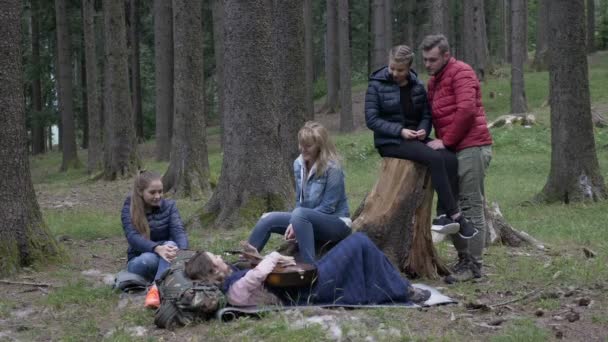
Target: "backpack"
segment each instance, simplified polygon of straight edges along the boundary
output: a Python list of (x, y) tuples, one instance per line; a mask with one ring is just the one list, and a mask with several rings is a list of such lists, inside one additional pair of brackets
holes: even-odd
[(184, 272), (185, 262), (191, 258), (196, 252), (185, 250), (179, 252), (171, 266), (161, 277), (157, 282), (161, 300), (161, 304), (159, 308), (156, 312), (154, 321), (157, 327), (171, 330), (178, 326), (185, 326), (195, 322), (208, 319), (214, 315), (216, 311), (225, 306), (226, 300), (224, 295), (219, 288), (215, 285), (192, 280), (186, 276)]

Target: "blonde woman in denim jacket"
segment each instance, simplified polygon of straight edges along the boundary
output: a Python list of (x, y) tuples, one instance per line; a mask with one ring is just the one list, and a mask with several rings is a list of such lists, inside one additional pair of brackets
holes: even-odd
[(299, 247), (299, 260), (309, 263), (315, 262), (315, 240), (337, 242), (348, 236), (351, 232), (351, 224), (349, 208), (345, 191), (344, 174), (340, 166), (339, 157), (326, 129), (318, 122), (308, 121), (298, 133), (298, 141), (300, 154), (294, 162), (294, 171), (296, 190), (296, 198), (295, 209), (290, 212), (270, 212), (263, 215), (254, 228), (248, 240), (251, 245), (261, 251), (269, 239), (271, 233), (283, 234), (286, 240), (297, 240)]

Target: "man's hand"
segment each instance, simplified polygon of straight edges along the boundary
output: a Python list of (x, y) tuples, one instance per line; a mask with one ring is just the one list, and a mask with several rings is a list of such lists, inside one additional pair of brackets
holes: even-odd
[(294, 240), (295, 240), (296, 236), (295, 237), (295, 232), (291, 223), (289, 225), (286, 230), (284, 236), (285, 240), (289, 241)]
[(441, 139), (436, 139), (426, 143), (428, 144), (426, 145), (435, 150), (444, 149), (445, 149), (445, 147)]
[(179, 251), (178, 247), (171, 245), (159, 245), (154, 248), (154, 252), (168, 262), (171, 262), (176, 256), (178, 249)]
[(423, 140), (426, 138), (426, 130), (422, 129), (415, 131), (417, 139), (422, 141)]
[(415, 131), (408, 129), (403, 128), (401, 131), (401, 135), (404, 139), (408, 140), (415, 139), (417, 138), (417, 134), (416, 131)]

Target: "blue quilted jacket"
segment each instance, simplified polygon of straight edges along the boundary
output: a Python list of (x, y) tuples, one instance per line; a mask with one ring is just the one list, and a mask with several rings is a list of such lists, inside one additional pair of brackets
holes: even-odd
[[(374, 143), (376, 147), (389, 144), (399, 144), (403, 138), (401, 136), (401, 131), (404, 127), (404, 123), (405, 117), (401, 103), (400, 96), (400, 88), (392, 79), (387, 67), (383, 67), (370, 75), (368, 88), (365, 99), (365, 114), (367, 127), (374, 132)], [(427, 138), (431, 131), (431, 111), (428, 103), (426, 91), (422, 82), (417, 78), (417, 74), (412, 70), (410, 70), (409, 81), (413, 83), (411, 94), (415, 116), (421, 118), (417, 125), (417, 130), (424, 129), (427, 133)]]
[(174, 241), (180, 249), (188, 249), (188, 240), (175, 201), (163, 199), (161, 201), (160, 207), (154, 209), (146, 215), (150, 228), (150, 239), (147, 239), (138, 232), (132, 223), (130, 212), (130, 205), (131, 199), (129, 195), (124, 202), (121, 214), (123, 229), (129, 245), (127, 253), (129, 260), (143, 253), (148, 252), (153, 253), (154, 248), (158, 245), (166, 241)]

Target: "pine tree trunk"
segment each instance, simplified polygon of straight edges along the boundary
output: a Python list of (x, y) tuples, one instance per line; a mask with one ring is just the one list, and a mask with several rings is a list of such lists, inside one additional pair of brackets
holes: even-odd
[(17, 0), (8, 0), (3, 2), (0, 18), (0, 52), (0, 111), (4, 122), (0, 129), (0, 160), (0, 176), (2, 180), (0, 184), (0, 234), (0, 278), (13, 274), (21, 267), (28, 266), (36, 262), (44, 262), (58, 253), (57, 245), (42, 217), (36, 198), (30, 175), (25, 126), (25, 111), (23, 93), (21, 37), (21, 28), (22, 2)]
[(512, 55), (511, 72), (511, 113), (518, 114), (528, 112), (525, 92), (524, 75), (524, 65), (527, 53), (526, 39), (527, 11), (527, 0), (511, 0), (511, 15), (513, 27), (511, 34)]
[(138, 142), (144, 140), (143, 120), (142, 99), (140, 68), (139, 31), (140, 33), (139, 14), (139, 0), (129, 0), (129, 40), (131, 44), (130, 62), (132, 94), (132, 103), (135, 120), (135, 130)]
[(548, 179), (538, 199), (550, 202), (559, 202), (596, 201), (606, 199), (608, 194), (599, 166), (596, 152), (590, 102), (587, 59), (585, 47), (585, 29), (584, 25), (585, 11), (583, 2), (566, 0), (553, 0), (549, 16), (550, 26), (550, 38), (549, 42), (550, 64), (549, 68), (550, 84), (551, 128), (551, 167)]
[(352, 107), (351, 82), (351, 52), (349, 36), (350, 31), (349, 18), (349, 0), (338, 0), (338, 22), (340, 63), (340, 82), (341, 86), (340, 93), (340, 132), (350, 132), (354, 130)]
[[(234, 227), (258, 218), (260, 214), (266, 211), (286, 209), (293, 198), (293, 185), (289, 176), (293, 171), (287, 168), (281, 146), (280, 126), (287, 118), (287, 114), (277, 110), (277, 98), (288, 95), (274, 83), (284, 71), (274, 67), (276, 54), (273, 41), (273, 0), (255, 1), (225, 0), (224, 5), (224, 56), (225, 94), (234, 94), (225, 98), (225, 141), (221, 175), (217, 186), (201, 217), (203, 221), (214, 220), (216, 227)], [(301, 41), (304, 37), (290, 37), (295, 40)], [(244, 67), (254, 65), (256, 68)]]
[(173, 0), (174, 68), (174, 119), (171, 158), (169, 167), (163, 178), (164, 191), (173, 193), (181, 197), (200, 198), (207, 195), (211, 189), (209, 182), (209, 166), (206, 139), (206, 129), (204, 107), (204, 94), (201, 90), (204, 88), (203, 49), (202, 3), (197, 0)]
[(595, 0), (586, 0), (587, 6), (586, 16), (587, 20), (587, 53), (591, 53), (596, 51), (595, 42)]
[(470, 65), (475, 71), (480, 81), (484, 80), (486, 66), (488, 53), (487, 44), (487, 40), (483, 0), (470, 0), (463, 3), (464, 8), (463, 13), (463, 18), (464, 24), (463, 31), (464, 41), (463, 60)]
[[(81, 114), (80, 116), (81, 120), (82, 136), (81, 147), (84, 149), (88, 149), (89, 136), (88, 125), (88, 109), (86, 89), (87, 89), (86, 76), (86, 67), (85, 54), (84, 50), (82, 50), (79, 57), (80, 63), (79, 73), (80, 77), (81, 101), (82, 101), (81, 108)], [(84, 35), (81, 38), (81, 46), (84, 47)], [(81, 13), (82, 16), (82, 10)]]
[(83, 27), (85, 58), (86, 62), (87, 92), (87, 106), (89, 134), (88, 135), (89, 140), (88, 145), (88, 158), (87, 169), (90, 174), (102, 168), (102, 136), (103, 128), (101, 124), (101, 107), (98, 86), (98, 72), (96, 52), (96, 42), (94, 18), (95, 13), (94, 4), (95, 0), (85, 0), (83, 3)]
[(73, 104), (73, 94), (71, 52), (70, 46), (71, 42), (70, 36), (68, 30), (66, 0), (56, 0), (55, 2), (57, 29), (58, 73), (58, 79), (59, 85), (58, 90), (59, 106), (62, 119), (61, 122), (62, 133), (61, 137), (62, 153), (62, 163), (60, 169), (62, 171), (66, 171), (71, 168), (76, 168), (80, 166), (77, 153)]
[(536, 71), (543, 71), (548, 69), (548, 41), (549, 37), (548, 26), (548, 17), (550, 0), (538, 0), (536, 36), (536, 47), (533, 66)]
[(40, 37), (38, 16), (40, 15), (38, 7), (38, 0), (32, 0), (31, 3), (32, 7), (31, 12), (31, 28), (32, 60), (31, 62), (35, 70), (32, 81), (32, 106), (34, 119), (32, 129), (32, 153), (37, 154), (44, 153), (46, 149), (45, 146), (45, 130), (44, 122), (41, 117), (42, 105), (41, 80), (40, 77)]
[(313, 120), (314, 118), (314, 98), (313, 89), (314, 73), (313, 24), (313, 13), (312, 0), (303, 0), (303, 7), (304, 31), (304, 48), (305, 70), (305, 92), (306, 90), (305, 99), (306, 108), (305, 117), (306, 121)]
[(154, 30), (155, 52), (155, 74), (156, 96), (156, 158), (160, 161), (166, 161), (170, 159), (172, 126), (174, 107), (174, 96), (173, 92), (174, 84), (174, 73), (172, 19), (172, 8), (171, 1), (163, 0), (154, 0)]
[(432, 34), (442, 34), (448, 36), (451, 30), (448, 29), (448, 8), (449, 8), (447, 0), (432, 0), (430, 2), (431, 6), (430, 10), (431, 16), (431, 26)]
[(212, 6), (213, 24), (214, 53), (215, 61), (215, 76), (217, 87), (218, 104), (217, 109), (217, 114), (219, 118), (221, 131), (221, 145), (224, 146), (224, 134), (225, 130), (224, 119), (224, 72), (223, 47), (224, 49), (223, 40), (224, 29), (223, 22), (223, 4), (222, 0), (213, 0)]
[(392, 13), (393, 5), (393, 0), (385, 0), (384, 9), (384, 16), (385, 30), (384, 28), (385, 34), (385, 43), (384, 45), (386, 50), (390, 49), (393, 45), (393, 27), (392, 29), (393, 17)]
[(407, 14), (407, 37), (406, 44), (413, 48), (414, 48), (416, 44), (415, 39), (416, 35), (415, 14), (416, 0), (407, 0), (406, 8)]
[(299, 154), (298, 150), (297, 133), (306, 120), (305, 57), (304, 26), (302, 0), (274, 0), (273, 9), (273, 48), (275, 52), (274, 69), (282, 71), (275, 76), (274, 85), (281, 90), (281, 96), (276, 96), (277, 111), (284, 117), (280, 126), (280, 134), (282, 142), (283, 159), (288, 169), (292, 169), (292, 162)]
[(372, 3), (371, 24), (372, 31), (371, 33), (372, 47), (373, 45), (372, 51), (371, 70), (372, 72), (387, 64), (387, 55), (385, 14), (385, 0), (368, 0)]
[(334, 113), (338, 111), (339, 95), (339, 74), (340, 70), (339, 61), (338, 36), (338, 26), (337, 3), (338, 0), (327, 0), (327, 9), (326, 14), (327, 22), (326, 41), (325, 48), (327, 89), (326, 110), (330, 113)]
[(382, 162), (378, 180), (364, 201), (358, 215), (354, 217), (353, 230), (366, 232), (370, 238), (387, 256), (392, 263), (402, 271), (414, 276), (433, 278), (449, 273), (439, 259), (432, 242), (430, 226), (433, 191), (431, 185), (430, 174), (426, 167), (411, 161), (391, 158), (384, 158)]
[(126, 41), (127, 32), (126, 31), (124, 3), (117, 2), (113, 0), (103, 0), (106, 67), (105, 93), (104, 97), (108, 98), (106, 111), (108, 115), (105, 119), (108, 130), (109, 139), (105, 141), (108, 152), (104, 167), (104, 178), (110, 180), (131, 176), (138, 170), (140, 165), (136, 150), (136, 138), (129, 86), (128, 67), (128, 53)]

